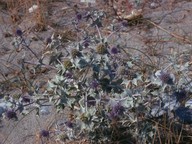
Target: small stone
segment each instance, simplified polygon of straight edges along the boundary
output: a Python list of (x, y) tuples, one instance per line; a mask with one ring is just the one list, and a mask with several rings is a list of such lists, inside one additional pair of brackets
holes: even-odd
[(149, 7), (152, 9), (155, 9), (159, 7), (159, 4), (154, 2), (152, 2)]
[(42, 115), (46, 115), (50, 114), (49, 108), (45, 106), (43, 106), (42, 108), (41, 106), (40, 113)]

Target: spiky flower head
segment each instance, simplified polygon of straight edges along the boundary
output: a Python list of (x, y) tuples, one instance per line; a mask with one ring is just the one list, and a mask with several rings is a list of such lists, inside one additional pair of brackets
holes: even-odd
[(123, 75), (127, 74), (127, 71), (125, 67), (123, 66), (118, 67), (118, 71), (117, 69), (118, 75)]
[(58, 139), (63, 142), (65, 142), (66, 138), (67, 140), (68, 138), (67, 134), (63, 133), (62, 133), (58, 135)]
[(86, 38), (85, 36), (82, 43), (82, 47), (83, 45), (86, 49), (90, 44), (91, 40), (90, 39), (87, 35)]
[(99, 54), (106, 54), (107, 53), (107, 49), (105, 45), (103, 43), (99, 44), (96, 48), (96, 52)]
[(52, 41), (52, 39), (50, 37), (46, 39), (46, 44), (50, 44)]
[(77, 13), (76, 16), (77, 20), (81, 20), (82, 19), (82, 15), (79, 13)]
[(22, 36), (23, 32), (19, 29), (16, 30), (16, 35), (18, 36)]
[(23, 97), (22, 95), (22, 100), (21, 101), (25, 103), (30, 103), (30, 99), (29, 96), (25, 95)]
[(73, 128), (73, 123), (71, 121), (67, 121), (66, 123), (65, 121), (65, 125), (69, 128)]
[(94, 89), (95, 89), (99, 86), (99, 82), (95, 80), (94, 80), (90, 83), (90, 87)]
[(8, 110), (5, 115), (7, 115), (5, 116), (9, 119), (17, 119), (17, 115), (15, 111), (13, 110)]
[(111, 119), (115, 119), (122, 115), (123, 115), (123, 114), (125, 110), (125, 108), (119, 103), (115, 105), (112, 107), (112, 109), (109, 114), (109, 118)]
[(171, 74), (161, 70), (159, 70), (155, 73), (156, 77), (158, 77), (162, 82), (163, 83), (171, 85), (174, 84), (174, 79), (175, 79), (173, 74)]
[(84, 113), (82, 113), (80, 117), (80, 120), (85, 123), (88, 123), (89, 121), (89, 117)]
[(4, 95), (4, 100), (7, 101), (11, 98), (10, 97), (6, 95), (5, 97)]
[(67, 78), (71, 79), (73, 76), (74, 75), (70, 72), (67, 72), (64, 76)]
[(49, 137), (49, 133), (50, 134), (48, 130), (41, 130), (40, 133), (40, 137)]
[(19, 94), (16, 94), (12, 95), (12, 98), (16, 100), (17, 100), (21, 97), (20, 96)]
[(188, 124), (192, 124), (192, 109), (185, 107), (182, 106), (178, 108), (175, 110), (175, 115), (178, 117), (181, 122)]
[(187, 96), (187, 94), (185, 90), (180, 90), (182, 91), (177, 91), (173, 93), (173, 97), (174, 95), (176, 97), (176, 101), (181, 103), (185, 101), (183, 100), (186, 100)]
[(71, 53), (72, 58), (80, 57), (81, 55), (81, 54), (77, 49), (73, 49), (72, 48)]
[(118, 54), (120, 52), (118, 48), (116, 47), (112, 47), (111, 49), (111, 53), (114, 54)]
[(132, 79), (137, 78), (137, 74), (132, 71), (127, 71), (126, 74), (127, 79), (130, 80), (134, 80)]
[(122, 23), (123, 26), (126, 27), (128, 26), (128, 21), (127, 20), (123, 20)]
[(168, 73), (163, 73), (165, 74), (162, 74), (161, 73), (160, 78), (162, 81), (163, 82), (167, 84), (173, 84), (173, 81)]
[(65, 59), (67, 60), (64, 60), (63, 64), (66, 69), (68, 69), (72, 67), (72, 64), (70, 60), (69, 59)]
[(99, 83), (102, 89), (103, 90), (109, 92), (111, 91), (112, 87), (109, 87), (110, 81), (111, 80), (107, 78), (104, 78), (100, 79)]
[(86, 49), (89, 45), (89, 42), (90, 41), (86, 40), (83, 42), (83, 45)]

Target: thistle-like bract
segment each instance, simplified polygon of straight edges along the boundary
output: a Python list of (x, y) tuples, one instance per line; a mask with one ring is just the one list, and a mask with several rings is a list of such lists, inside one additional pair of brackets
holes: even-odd
[(107, 49), (105, 45), (103, 44), (99, 44), (96, 48), (96, 52), (99, 54), (106, 54), (107, 53)]

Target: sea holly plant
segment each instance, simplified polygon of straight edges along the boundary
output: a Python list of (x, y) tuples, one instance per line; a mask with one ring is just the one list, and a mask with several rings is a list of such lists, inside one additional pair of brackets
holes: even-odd
[[(191, 111), (187, 108), (180, 108), (184, 100), (189, 99), (190, 91), (189, 89), (190, 85), (186, 86), (182, 85), (185, 83), (189, 83), (189, 78), (185, 79), (186, 75), (189, 70), (189, 64), (187, 63), (183, 65), (177, 63), (177, 65), (171, 63), (163, 69), (156, 69), (154, 68), (152, 72), (143, 72), (140, 68), (142, 61), (138, 56), (130, 55), (125, 61), (121, 56), (125, 50), (124, 45), (113, 45), (104, 38), (102, 37), (91, 37), (90, 35), (89, 39), (84, 39), (82, 43), (78, 43), (76, 48), (71, 49), (68, 56), (56, 63), (57, 73), (53, 79), (49, 81), (47, 91), (49, 94), (49, 98), (55, 105), (58, 111), (62, 111), (64, 109), (71, 109), (74, 118), (69, 121), (74, 124), (70, 130), (69, 139), (78, 139), (78, 136), (86, 136), (91, 142), (96, 143), (114, 142), (115, 143), (135, 143), (137, 138), (139, 142), (143, 142), (150, 143), (156, 136), (158, 129), (155, 125), (154, 119), (158, 119), (157, 123), (161, 123), (165, 120), (161, 117), (165, 117), (167, 126), (171, 126), (171, 121), (175, 122), (173, 115), (181, 121), (189, 123), (191, 118), (188, 115)], [(181, 115), (179, 110), (183, 111), (183, 110), (187, 111), (187, 115)], [(89, 43), (88, 47), (83, 45), (85, 41)], [(178, 72), (179, 73), (184, 74), (177, 77)], [(161, 125), (162, 133), (165, 129)], [(185, 68), (185, 73), (180, 73), (184, 70)]]
[[(17, 113), (23, 113), (27, 111), (26, 107), (31, 105), (37, 109), (38, 115), (41, 107), (44, 106), (43, 102), (52, 102), (59, 113), (64, 110), (71, 111), (71, 116), (64, 122), (66, 131), (60, 131), (57, 138), (64, 142), (68, 140), (80, 139), (84, 136), (92, 143), (163, 143), (158, 139), (168, 139), (168, 137), (164, 136), (164, 132), (172, 133), (176, 135), (175, 130), (168, 129), (178, 121), (189, 124), (192, 122), (191, 114), (191, 110), (188, 106), (191, 101), (191, 79), (189, 75), (191, 63), (187, 62), (182, 64), (173, 57), (170, 57), (170, 62), (165, 68), (152, 66), (152, 61), (148, 65), (144, 63), (140, 56), (135, 54), (128, 54), (129, 48), (120, 44), (111, 44), (109, 40), (101, 35), (100, 30), (102, 26), (102, 20), (105, 16), (103, 12), (93, 11), (81, 17), (78, 13), (77, 17), (80, 23), (82, 19), (90, 21), (90, 26), (95, 28), (99, 35), (89, 35), (85, 32), (83, 39), (73, 43), (73, 47), (65, 48), (67, 55), (64, 56), (64, 52), (60, 52), (59, 48), (63, 45), (60, 36), (54, 35), (47, 39), (47, 47), (53, 51), (49, 64), (53, 66), (57, 71), (54, 77), (48, 81), (46, 90), (41, 94), (37, 87), (32, 95), (23, 95), (18, 100), (6, 97), (6, 101), (10, 108), (4, 113), (4, 117), (9, 120), (18, 118)], [(47, 130), (41, 130), (40, 136), (48, 138), (51, 133)], [(17, 30), (17, 39), (20, 43), (14, 43), (19, 44), (22, 42), (22, 32)], [(176, 143), (177, 139), (173, 136), (170, 138)], [(143, 72), (143, 67), (147, 68)]]
[[(133, 108), (134, 99), (132, 96), (132, 91), (125, 87), (124, 80), (130, 73), (132, 65), (128, 62), (123, 65), (122, 66), (121, 62), (114, 58), (115, 56), (122, 52), (118, 49), (116, 51), (114, 46), (110, 54), (110, 48), (108, 43), (98, 42), (100, 43), (92, 43), (92, 47), (88, 49), (85, 48), (81, 50), (75, 49), (71, 49), (71, 54), (58, 64), (57, 63), (58, 72), (55, 77), (55, 78), (48, 82), (48, 92), (51, 93), (50, 100), (54, 102), (55, 106), (60, 110), (67, 108), (72, 109), (74, 114), (75, 120), (74, 120), (77, 124), (78, 129), (80, 133), (88, 134), (88, 137), (92, 140), (96, 140), (103, 135), (107, 141), (110, 141), (110, 136), (113, 132), (113, 121), (117, 121), (121, 119), (120, 125), (124, 122), (126, 122), (126, 115), (130, 115), (125, 111)], [(135, 82), (143, 79), (138, 74), (131, 76), (130, 75), (129, 80)], [(133, 116), (130, 116), (131, 121), (135, 121)], [(122, 71), (120, 75), (120, 68), (124, 69), (124, 73)], [(108, 134), (104, 134), (107, 129)], [(101, 127), (102, 131), (98, 132)], [(131, 91), (128, 94), (127, 91)], [(103, 142), (100, 139), (99, 142)]]

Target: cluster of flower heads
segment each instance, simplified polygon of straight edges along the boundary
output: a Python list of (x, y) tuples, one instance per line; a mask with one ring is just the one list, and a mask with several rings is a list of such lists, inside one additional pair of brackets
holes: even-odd
[[(183, 88), (182, 89), (176, 90), (178, 89), (174, 90), (173, 91), (171, 98), (176, 99), (175, 104), (175, 108), (173, 110), (175, 114), (176, 118), (177, 116), (179, 120), (183, 123), (187, 124), (191, 124), (192, 122), (192, 109), (188, 107), (185, 107), (185, 105), (186, 101), (190, 98), (188, 93), (190, 93)], [(161, 80), (162, 84), (173, 85), (175, 85), (175, 79), (174, 75), (169, 73), (165, 71), (160, 70), (155, 73), (155, 76)]]

